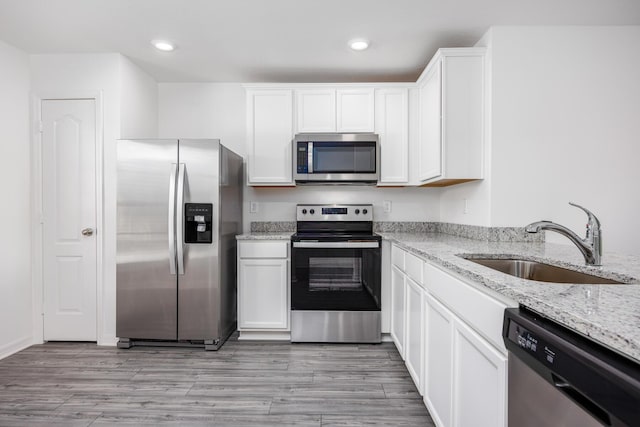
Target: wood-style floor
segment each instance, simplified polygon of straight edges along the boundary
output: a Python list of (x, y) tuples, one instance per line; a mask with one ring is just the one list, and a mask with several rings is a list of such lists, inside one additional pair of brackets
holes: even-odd
[(240, 341), (232, 338), (216, 353), (198, 349), (137, 347), (125, 350), (84, 343), (50, 343), (34, 346), (0, 361), (0, 426), (57, 426), (149, 425), (168, 424), (172, 425), (271, 426), (353, 426), (357, 425), (432, 426), (432, 421), (400, 357), (393, 344), (357, 345), (264, 343)]

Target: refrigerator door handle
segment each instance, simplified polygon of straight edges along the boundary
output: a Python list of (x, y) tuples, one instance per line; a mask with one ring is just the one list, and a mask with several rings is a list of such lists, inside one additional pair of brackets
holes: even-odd
[(169, 266), (171, 275), (176, 275), (176, 250), (175, 229), (176, 183), (176, 176), (178, 167), (176, 163), (171, 163), (171, 170), (169, 186), (168, 224), (168, 232), (169, 254)]
[(176, 235), (177, 257), (177, 267), (179, 275), (184, 275), (184, 200), (184, 190), (186, 166), (184, 163), (179, 163), (178, 170), (177, 194)]

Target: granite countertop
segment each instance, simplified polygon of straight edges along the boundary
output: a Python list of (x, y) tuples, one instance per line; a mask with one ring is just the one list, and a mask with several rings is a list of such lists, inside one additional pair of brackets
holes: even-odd
[[(640, 362), (640, 283), (640, 257), (603, 253), (603, 267), (587, 267), (581, 254), (575, 246), (539, 242), (513, 243), (480, 241), (438, 233), (403, 233), (381, 232), (382, 237), (419, 256), (453, 272), (470, 282), (488, 289), (498, 298), (506, 302), (515, 301), (588, 337), (616, 351)], [(522, 257), (593, 274), (633, 284), (612, 285), (547, 284), (540, 282), (522, 279), (505, 274), (462, 258), (458, 254), (481, 254), (490, 258), (499, 258), (503, 255)]]
[(236, 236), (236, 240), (290, 240), (293, 233), (295, 232), (291, 231), (287, 232), (280, 231), (278, 232), (251, 232)]

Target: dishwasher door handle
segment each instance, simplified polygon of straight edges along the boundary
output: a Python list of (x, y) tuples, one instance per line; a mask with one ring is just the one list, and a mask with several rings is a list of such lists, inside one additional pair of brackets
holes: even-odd
[(611, 420), (609, 414), (603, 409), (574, 387), (566, 380), (551, 372), (554, 387), (557, 389), (570, 399), (579, 405), (606, 426), (611, 426)]

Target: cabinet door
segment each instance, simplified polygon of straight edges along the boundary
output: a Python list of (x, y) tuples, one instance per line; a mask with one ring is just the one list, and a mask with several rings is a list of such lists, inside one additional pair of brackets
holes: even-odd
[(406, 184), (409, 179), (409, 172), (408, 103), (408, 90), (404, 88), (376, 89), (375, 98), (375, 132), (379, 135), (380, 145), (380, 173), (379, 184)]
[(424, 336), (423, 329), (424, 322), (423, 313), (423, 288), (407, 276), (406, 281), (406, 340), (405, 344), (406, 366), (417, 388), (422, 395), (423, 391), (422, 376), (423, 362), (423, 340)]
[(296, 91), (297, 127), (297, 133), (310, 132), (336, 132), (336, 93), (334, 89), (310, 89)]
[(289, 330), (289, 304), (288, 259), (241, 259), (239, 263), (238, 325), (239, 329), (268, 329)]
[(506, 394), (507, 384), (506, 380), (507, 358), (463, 323), (456, 319), (454, 326), (454, 386), (454, 404), (453, 425), (462, 427), (467, 426), (492, 426), (501, 427), (506, 426)]
[(441, 77), (442, 69), (442, 63), (438, 62), (426, 77), (419, 90), (419, 107), (420, 111), (419, 124), (419, 160), (418, 177), (420, 181), (425, 181), (442, 175), (442, 81)]
[(404, 361), (405, 355), (404, 345), (405, 339), (405, 276), (397, 267), (393, 266), (392, 268), (391, 287), (391, 336), (400, 354)]
[(374, 132), (374, 91), (371, 87), (361, 89), (339, 89), (336, 91), (337, 113), (337, 132)]
[(293, 136), (292, 91), (288, 90), (247, 90), (247, 115), (248, 165), (248, 185), (267, 185), (271, 186), (284, 185), (293, 185), (292, 167), (292, 149), (291, 145)]
[[(450, 426), (452, 418), (452, 368), (454, 318), (451, 312), (430, 295), (427, 293), (425, 297), (426, 326), (425, 331), (425, 363), (424, 400), (436, 424), (440, 426)], [(479, 423), (475, 425), (486, 425)]]

